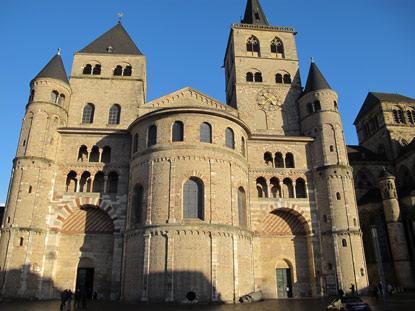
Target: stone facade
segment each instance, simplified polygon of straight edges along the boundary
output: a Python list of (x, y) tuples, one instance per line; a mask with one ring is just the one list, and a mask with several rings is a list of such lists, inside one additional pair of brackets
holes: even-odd
[[(349, 164), (335, 92), (328, 87), (302, 90), (293, 28), (248, 23), (232, 24), (225, 60), (227, 105), (191, 88), (186, 88), (146, 103), (146, 59), (136, 48), (120, 52), (112, 41), (114, 32), (125, 32), (119, 24), (75, 55), (69, 83), (51, 74), (39, 74), (31, 83), (31, 91), (14, 165), (0, 245), (1, 295), (5, 297), (52, 299), (64, 288), (83, 288), (90, 294), (97, 291), (99, 298), (157, 302), (237, 302), (241, 296), (261, 290), (265, 298), (306, 297), (336, 293), (338, 288), (347, 290), (353, 283), (358, 291), (367, 290), (368, 280), (353, 184), (353, 172)], [(308, 106), (317, 102), (320, 107), (310, 111)], [(124, 43), (130, 47), (135, 44), (128, 37)], [(105, 50), (95, 51), (98, 46), (105, 46)]]

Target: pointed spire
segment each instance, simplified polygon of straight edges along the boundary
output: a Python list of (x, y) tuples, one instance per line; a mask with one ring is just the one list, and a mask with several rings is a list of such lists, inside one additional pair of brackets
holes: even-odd
[(305, 89), (303, 93), (304, 94), (314, 91), (322, 89), (331, 89), (329, 85), (320, 71), (315, 63), (313, 59), (312, 59), (307, 80)]
[(118, 24), (102, 35), (83, 49), (78, 52), (80, 53), (107, 54), (116, 54), (139, 55), (143, 55), (134, 43), (120, 22)]
[(60, 53), (60, 49), (58, 49), (58, 52), (51, 60), (38, 74), (33, 80), (35, 79), (42, 78), (53, 78), (64, 82), (68, 84), (69, 84), (69, 81), (64, 67)]
[(244, 18), (241, 22), (241, 23), (250, 24), (256, 24), (269, 25), (266, 17), (263, 11), (259, 2), (259, 0), (248, 0), (247, 3)]

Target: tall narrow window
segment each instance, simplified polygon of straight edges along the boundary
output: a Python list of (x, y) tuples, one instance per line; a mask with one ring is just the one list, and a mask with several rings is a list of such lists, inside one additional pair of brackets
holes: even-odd
[(183, 141), (184, 137), (184, 126), (182, 122), (181, 121), (177, 121), (173, 124), (172, 131), (172, 141), (174, 142)]
[(133, 153), (136, 153), (138, 150), (138, 134), (135, 134), (133, 140)]
[(126, 66), (123, 72), (123, 76), (131, 76), (132, 72), (132, 67), (130, 66)]
[(183, 218), (198, 218), (203, 220), (203, 185), (201, 180), (195, 178), (191, 178), (183, 185)]
[(65, 102), (65, 98), (64, 94), (60, 94), (58, 100), (58, 104), (62, 106), (63, 106)]
[(91, 124), (93, 123), (94, 113), (94, 105), (90, 103), (89, 103), (84, 107), (83, 112), (82, 119), (82, 123), (87, 124)]
[(108, 191), (110, 193), (117, 193), (118, 191), (118, 180), (119, 178), (117, 173), (115, 172), (110, 172), (110, 174), (108, 176), (108, 184), (109, 182)]
[(67, 176), (66, 183), (66, 192), (76, 192), (76, 188), (77, 180), (76, 176), (77, 176), (76, 172), (72, 171), (70, 171)]
[(281, 198), (281, 189), (279, 179), (275, 177), (274, 177), (270, 179), (270, 184), (271, 190), (270, 188), (271, 193), (271, 197), (274, 198)]
[(200, 142), (212, 143), (212, 129), (210, 124), (205, 122), (200, 124)]
[(296, 181), (295, 189), (296, 193), (296, 198), (306, 198), (306, 191), (305, 182), (302, 178), (298, 178)]
[(336, 195), (337, 200), (341, 200), (341, 196), (339, 192), (337, 192)]
[(79, 188), (79, 192), (90, 192), (91, 190), (90, 185), (91, 187), (91, 176), (89, 172), (85, 171), (81, 176)]
[(110, 108), (109, 113), (108, 124), (119, 124), (120, 122), (120, 117), (121, 107), (117, 104), (115, 104)]
[(279, 38), (275, 37), (271, 42), (270, 46), (271, 52), (274, 56), (275, 55), (274, 57), (280, 58), (284, 58), (284, 49), (282, 41)]
[(293, 168), (295, 167), (294, 158), (293, 154), (291, 153), (287, 153), (285, 159), (285, 167), (288, 168)]
[(32, 102), (34, 100), (35, 90), (31, 90), (29, 98), (29, 102)]
[(82, 145), (79, 150), (78, 155), (78, 161), (81, 162), (86, 162), (88, 159), (88, 151), (86, 146), (84, 145)]
[(252, 72), (247, 72), (246, 75), (246, 81), (249, 82), (253, 82), (254, 79), (253, 74)]
[(106, 145), (103, 149), (102, 155), (101, 158), (101, 162), (104, 163), (110, 163), (111, 161), (111, 147), (107, 146)]
[(254, 76), (255, 83), (256, 82), (263, 82), (262, 77), (262, 76), (261, 72), (256, 72)]
[(284, 162), (283, 155), (279, 152), (278, 151), (275, 155), (275, 167), (278, 168), (283, 168), (284, 166)]
[(101, 66), (100, 64), (96, 64), (94, 67), (93, 71), (93, 75), (100, 75), (101, 73)]
[(280, 84), (283, 83), (283, 79), (281, 74), (277, 73), (275, 76), (275, 79), (276, 83)]
[(314, 111), (320, 111), (321, 109), (321, 105), (319, 100), (315, 100), (314, 103)]
[(291, 84), (291, 78), (290, 74), (284, 74), (284, 84)]
[(157, 142), (157, 127), (155, 125), (151, 125), (149, 129), (148, 130), (148, 137), (147, 146), (149, 147), (155, 145)]
[(233, 149), (234, 149), (234, 133), (232, 129), (230, 128), (226, 128), (226, 147)]
[(273, 159), (271, 153), (267, 152), (264, 155), (264, 159), (265, 165), (269, 167), (273, 167)]
[(91, 74), (92, 70), (92, 68), (91, 64), (87, 64), (87, 66), (86, 64), (83, 70), (83, 74)]
[(258, 198), (267, 198), (268, 196), (268, 190), (267, 183), (265, 179), (266, 178), (260, 177), (256, 179), (256, 185), (258, 194)]
[(132, 225), (137, 224), (143, 224), (145, 220), (145, 210), (143, 204), (143, 193), (144, 195), (143, 187), (140, 185), (136, 185), (134, 188), (132, 196), (131, 211), (131, 223)]
[(50, 99), (51, 104), (52, 103), (56, 103), (57, 101), (58, 95), (59, 95), (57, 91), (52, 91)]
[(283, 193), (283, 197), (286, 198), (294, 198), (294, 191), (292, 181), (290, 178), (285, 178), (283, 181), (283, 188), (284, 186)]
[(91, 151), (89, 159), (89, 162), (99, 162), (99, 148), (96, 146), (94, 146)]
[(259, 41), (256, 37), (252, 35), (250, 38), (249, 37), (246, 44), (247, 50), (247, 55), (252, 56), (260, 56), (260, 46)]
[(121, 76), (122, 74), (122, 70), (123, 72), (122, 66), (118, 65), (117, 65), (113, 72), (113, 75), (116, 76)]
[(241, 137), (241, 152), (242, 156), (244, 156), (245, 158), (246, 152), (245, 141), (244, 137)]
[(102, 171), (95, 173), (93, 184), (93, 188), (92, 192), (103, 192), (104, 190), (104, 174)]
[(238, 192), (238, 215), (239, 225), (242, 226), (246, 226), (247, 224), (247, 220), (246, 201), (246, 195), (244, 189), (241, 187), (239, 187)]

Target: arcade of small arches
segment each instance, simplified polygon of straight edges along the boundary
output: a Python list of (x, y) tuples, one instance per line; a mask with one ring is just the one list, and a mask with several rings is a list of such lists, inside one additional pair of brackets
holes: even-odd
[[(51, 103), (57, 104), (63, 106), (65, 102), (65, 95), (55, 90), (54, 89), (51, 93), (49, 101)], [(35, 94), (35, 90), (32, 89), (29, 96), (29, 100), (27, 101), (31, 102), (34, 101)]]
[[(113, 70), (113, 75), (116, 76), (131, 76), (132, 72), (132, 66), (130, 65), (123, 66), (121, 65), (116, 65), (116, 66)], [(93, 66), (90, 64), (86, 64), (83, 69), (83, 75), (100, 75), (101, 73), (101, 64), (96, 64)]]
[(91, 162), (110, 163), (111, 161), (111, 147), (107, 146), (104, 146), (103, 148), (96, 146), (92, 147), (90, 152), (88, 152), (88, 147), (84, 145), (83, 145), (79, 148), (77, 160), (79, 162)]
[(286, 153), (285, 156), (280, 152), (276, 152), (274, 155), (270, 152), (266, 152), (265, 154), (264, 152), (264, 162), (266, 166), (274, 168), (295, 168), (295, 166), (294, 155), (290, 152)]
[(290, 177), (285, 178), (281, 181), (278, 177), (271, 177), (268, 182), (265, 177), (261, 176), (256, 179), (256, 184), (257, 194), (258, 198), (307, 198), (306, 183), (303, 178), (297, 178), (293, 181)]
[[(246, 73), (246, 82), (263, 82), (262, 73), (259, 71), (250, 71)], [(279, 73), (275, 74), (275, 83), (280, 84), (291, 84), (291, 78), (290, 74), (286, 73), (280, 74), (282, 73)]]
[(414, 125), (415, 123), (415, 109), (408, 109), (406, 112), (406, 118), (405, 115), (405, 111), (402, 109), (398, 107), (395, 107), (392, 111), (393, 119), (395, 123), (400, 124), (409, 124), (407, 123)]
[(363, 137), (366, 138), (368, 137), (379, 128), (378, 120), (376, 116), (372, 116), (367, 120), (363, 122), (363, 128), (364, 132), (363, 133)]
[(114, 171), (108, 173), (101, 171), (96, 172), (93, 176), (89, 171), (83, 171), (82, 174), (72, 170), (67, 174), (66, 183), (66, 192), (89, 192), (110, 193), (115, 194), (118, 192), (118, 188), (119, 174)]
[[(315, 102), (311, 102), (307, 103), (307, 110), (308, 114), (313, 114), (311, 113), (317, 112), (322, 110), (321, 106), (321, 102), (318, 100), (313, 101)], [(333, 107), (335, 111), (338, 111), (338, 105), (337, 101), (333, 101)]]
[[(172, 126), (171, 131), (171, 142), (184, 142), (184, 133), (185, 127), (183, 122), (179, 121), (175, 121)], [(200, 124), (199, 131), (199, 141), (205, 143), (213, 143), (212, 138), (212, 126), (208, 122), (204, 122)], [(147, 128), (146, 146), (150, 147), (157, 144), (157, 127), (154, 123)], [(235, 135), (233, 129), (228, 126), (225, 130), (225, 146), (231, 149), (235, 149)], [(132, 155), (139, 151), (139, 137), (137, 132), (133, 137), (132, 144)], [(245, 157), (245, 138), (241, 136), (241, 154)]]
[[(253, 56), (260, 57), (261, 55), (261, 51), (260, 42), (258, 38), (256, 36), (252, 35), (246, 41), (246, 52), (247, 56)], [(285, 58), (284, 46), (282, 41), (280, 38), (276, 37), (270, 41), (269, 45), (271, 56), (275, 58)]]

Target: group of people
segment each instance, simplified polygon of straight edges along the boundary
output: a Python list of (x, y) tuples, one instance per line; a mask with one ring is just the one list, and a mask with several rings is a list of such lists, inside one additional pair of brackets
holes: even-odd
[[(71, 310), (72, 295), (73, 295), (72, 291), (69, 289), (65, 289), (61, 294), (61, 301), (60, 310), (64, 310), (66, 306), (66, 310)], [(79, 289), (77, 289), (74, 294), (74, 299), (75, 297), (74, 304), (74, 308), (79, 309), (80, 307), (80, 302), (82, 302), (82, 309), (86, 311), (86, 298), (87, 300), (86, 292)]]

